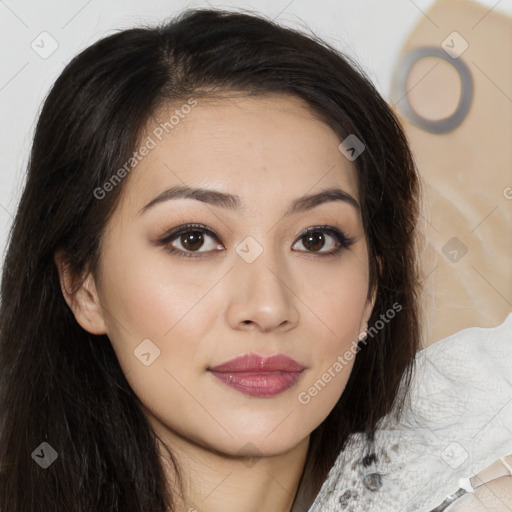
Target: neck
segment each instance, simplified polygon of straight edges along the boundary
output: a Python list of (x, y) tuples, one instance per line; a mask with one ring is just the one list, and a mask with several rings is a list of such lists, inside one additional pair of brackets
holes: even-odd
[[(158, 428), (158, 433), (176, 459), (183, 492), (178, 495), (174, 492), (173, 501), (176, 512), (252, 512), (289, 512), (293, 510), (306, 510), (307, 504), (293, 502), (301, 500), (302, 496), (297, 494), (306, 459), (309, 443), (309, 436), (287, 452), (277, 455), (258, 457), (244, 457), (228, 455), (210, 450), (179, 435), (168, 431), (162, 432)], [(178, 489), (175, 470), (167, 461), (164, 449), (160, 446), (165, 469), (171, 489)]]

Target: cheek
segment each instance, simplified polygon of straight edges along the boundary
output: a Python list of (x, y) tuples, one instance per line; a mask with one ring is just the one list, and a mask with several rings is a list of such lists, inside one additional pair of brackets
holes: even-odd
[(343, 340), (354, 335), (358, 335), (363, 316), (367, 292), (366, 287), (351, 287), (346, 283), (328, 289), (321, 299), (319, 296), (316, 303), (319, 315), (324, 321), (328, 333), (336, 340)]
[(330, 414), (343, 393), (352, 371), (355, 357), (354, 350), (350, 351), (349, 357), (343, 356), (343, 351), (339, 349), (340, 343), (337, 350), (334, 346), (331, 353), (325, 353), (325, 358), (301, 385), (296, 394), (296, 409), (303, 426), (310, 432), (317, 428)]
[[(204, 296), (209, 286), (192, 272), (180, 272), (163, 256), (153, 257), (152, 252), (156, 253), (160, 251), (131, 251), (127, 257), (114, 259), (114, 255), (106, 254), (102, 285), (102, 300), (107, 318), (108, 334), (125, 375), (133, 372), (133, 385), (161, 388), (162, 384), (160, 379), (169, 380), (169, 376), (158, 370), (159, 366), (180, 372), (194, 359), (195, 367), (200, 368), (206, 363), (202, 360), (207, 356), (199, 345), (207, 333), (207, 326), (211, 325), (210, 317), (215, 314), (213, 303)], [(151, 372), (147, 371), (139, 356), (149, 353), (145, 358), (151, 360)]]
[(319, 267), (313, 270), (309, 269), (300, 291), (309, 310), (321, 320), (320, 325), (324, 334), (323, 338), (328, 344), (327, 348), (331, 347), (339, 348), (343, 341), (358, 335), (367, 300), (369, 282), (368, 277), (368, 262), (357, 253), (347, 255), (347, 257), (343, 263), (336, 265)]
[(135, 258), (123, 261), (123, 266), (116, 269), (105, 282), (108, 287), (107, 307), (113, 318), (109, 324), (109, 337), (123, 372), (132, 389), (146, 409), (177, 431), (185, 434), (189, 428), (186, 423), (180, 420), (182, 415), (193, 421), (205, 422), (208, 418), (202, 417), (196, 403), (191, 398), (189, 390), (194, 390), (194, 397), (202, 401), (201, 389), (195, 389), (194, 384), (203, 374), (207, 355), (200, 343), (207, 333), (203, 327), (209, 325), (205, 314), (211, 313), (212, 304), (208, 301), (201, 301), (201, 289), (187, 286), (188, 279), (171, 279), (169, 265), (153, 265), (147, 261), (143, 266)]
[(334, 274), (330, 272), (329, 277), (316, 275), (317, 281), (323, 285), (308, 296), (314, 306), (313, 312), (318, 330), (316, 336), (311, 336), (315, 341), (315, 351), (312, 355), (315, 361), (313, 370), (297, 392), (297, 398), (306, 415), (318, 422), (324, 420), (342, 395), (350, 376), (357, 355), (358, 337), (363, 326), (365, 309), (367, 302), (368, 279), (367, 264), (364, 260), (356, 258), (352, 263), (342, 267)]
[(172, 265), (171, 259), (167, 260), (165, 255), (160, 254), (155, 257), (159, 250), (134, 252), (110, 265), (111, 270), (106, 276), (104, 289), (106, 309), (111, 312), (116, 322), (122, 324), (135, 338), (146, 337), (163, 338), (179, 325), (193, 310), (204, 294), (204, 283), (192, 273), (184, 272)]

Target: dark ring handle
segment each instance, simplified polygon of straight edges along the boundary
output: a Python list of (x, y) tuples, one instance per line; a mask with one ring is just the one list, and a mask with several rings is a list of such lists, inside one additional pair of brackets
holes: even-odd
[[(405, 54), (398, 64), (393, 80), (391, 95), (401, 104), (396, 104), (396, 108), (405, 119), (423, 130), (436, 134), (443, 134), (454, 130), (460, 125), (467, 115), (473, 99), (474, 85), (471, 73), (467, 65), (459, 58), (455, 59), (449, 56), (443, 49), (436, 47), (418, 47)], [(412, 68), (419, 60), (429, 57), (439, 58), (447, 62), (457, 70), (461, 80), (461, 90), (458, 104), (454, 113), (450, 116), (437, 120), (427, 119), (416, 112), (410, 104), (406, 87), (407, 79)]]

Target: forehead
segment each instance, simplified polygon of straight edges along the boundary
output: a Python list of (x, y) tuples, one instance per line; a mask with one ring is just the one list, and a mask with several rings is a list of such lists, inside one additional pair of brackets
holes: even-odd
[(167, 187), (179, 185), (201, 186), (236, 194), (244, 198), (244, 202), (273, 203), (279, 202), (283, 207), (287, 200), (333, 186), (340, 187), (357, 199), (358, 195), (357, 173), (354, 164), (346, 159), (337, 148), (341, 141), (331, 128), (316, 115), (302, 99), (291, 96), (280, 95), (248, 96), (239, 94), (215, 98), (195, 98), (193, 108), (184, 107), (192, 102), (186, 100), (181, 104), (165, 105), (148, 123), (140, 143), (152, 146), (132, 174), (124, 194), (130, 197), (136, 206)]

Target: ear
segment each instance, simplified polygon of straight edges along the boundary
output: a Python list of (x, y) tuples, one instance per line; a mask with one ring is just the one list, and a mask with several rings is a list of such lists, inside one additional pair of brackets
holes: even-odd
[(79, 282), (77, 287), (78, 276), (72, 275), (67, 259), (63, 251), (57, 251), (54, 256), (54, 260), (58, 270), (61, 289), (65, 300), (72, 311), (77, 321), (81, 327), (90, 333), (95, 335), (106, 334), (106, 325), (104, 320), (103, 309), (100, 302), (93, 276), (89, 273), (86, 277)]
[(361, 320), (360, 332), (366, 331), (368, 328), (368, 324), (375, 304), (377, 292), (377, 288), (375, 288), (371, 298), (368, 299), (364, 307), (362, 321)]
[[(360, 328), (360, 333), (368, 329), (368, 324), (375, 304), (377, 295), (378, 285), (376, 285), (374, 289), (371, 297), (367, 299), (363, 312), (362, 322)], [(381, 276), (383, 267), (383, 262), (381, 257), (377, 256), (378, 265), (379, 267), (379, 272)]]

